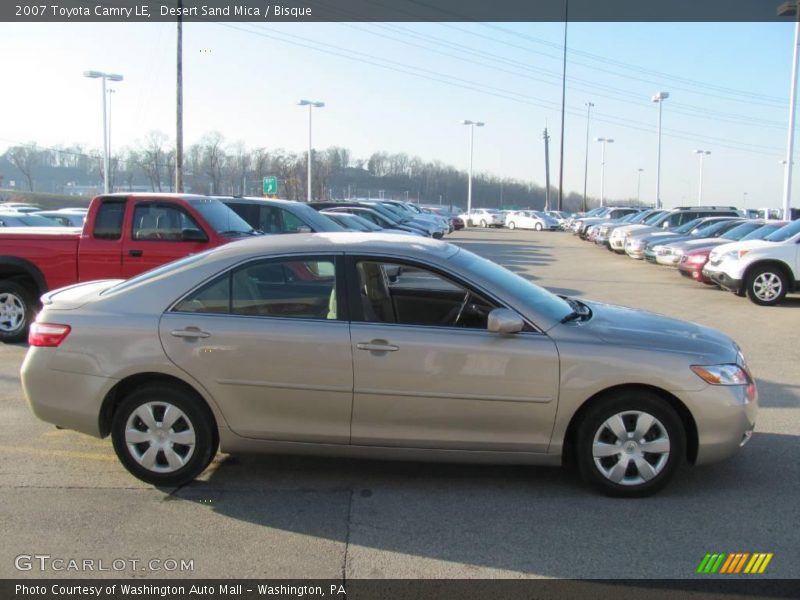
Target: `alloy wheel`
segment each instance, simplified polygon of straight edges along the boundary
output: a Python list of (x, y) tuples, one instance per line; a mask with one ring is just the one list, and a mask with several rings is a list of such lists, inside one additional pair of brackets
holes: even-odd
[(753, 292), (758, 299), (764, 302), (771, 302), (780, 296), (783, 288), (783, 284), (779, 276), (772, 272), (767, 271), (757, 275), (753, 281), (752, 288)]
[(5, 292), (0, 295), (0, 331), (8, 333), (16, 331), (25, 323), (25, 307), (22, 299), (13, 293)]

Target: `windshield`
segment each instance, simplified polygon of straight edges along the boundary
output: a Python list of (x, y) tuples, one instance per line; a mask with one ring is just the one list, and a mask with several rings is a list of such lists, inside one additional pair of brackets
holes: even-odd
[(776, 231), (765, 238), (768, 241), (780, 242), (788, 240), (800, 232), (800, 220), (792, 222)]
[(643, 224), (647, 225), (651, 225), (656, 223), (664, 214), (663, 212), (657, 212), (650, 215), (644, 219)]
[(763, 224), (755, 222), (744, 222), (732, 228), (719, 237), (726, 239), (736, 241), (740, 240), (748, 234), (761, 228)]
[(218, 200), (206, 198), (194, 198), (188, 200), (189, 204), (196, 210), (197, 210), (206, 221), (217, 233), (221, 234), (230, 232), (235, 233), (249, 234), (254, 233), (253, 228), (236, 214), (234, 211)]
[(310, 226), (313, 231), (318, 232), (342, 231), (344, 228), (325, 215), (320, 213), (306, 204), (299, 203), (291, 203), (291, 207), (286, 209), (298, 218)]
[(766, 224), (746, 235), (739, 241), (756, 240), (766, 239), (765, 238), (785, 225), (785, 223), (778, 224), (773, 223), (769, 224)]
[(702, 218), (697, 218), (671, 230), (676, 233), (689, 233), (702, 222), (705, 220)]
[(715, 221), (697, 229), (693, 234), (698, 237), (710, 237), (722, 230), (726, 230), (734, 225), (728, 220), (724, 220), (720, 221)]
[(465, 250), (461, 249), (450, 259), (482, 278), (490, 281), (509, 295), (525, 304), (552, 321), (558, 322), (571, 313), (573, 309), (566, 301), (543, 288), (532, 283), (520, 276), (497, 264)]

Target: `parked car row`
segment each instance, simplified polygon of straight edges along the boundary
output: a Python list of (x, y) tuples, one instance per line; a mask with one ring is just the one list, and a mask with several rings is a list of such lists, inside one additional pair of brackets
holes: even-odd
[(80, 208), (65, 208), (54, 210), (43, 210), (35, 205), (11, 202), (0, 203), (0, 227), (55, 227), (59, 226), (70, 227), (82, 227), (88, 209)]
[(735, 207), (717, 206), (697, 206), (662, 210), (620, 209), (598, 210), (584, 218), (573, 219), (570, 229), (582, 238), (634, 259), (677, 269), (682, 276), (745, 296), (757, 305), (772, 306), (782, 302), (787, 293), (800, 292), (800, 221), (781, 221), (745, 218)]
[(477, 208), (459, 215), (465, 226), (487, 228), (491, 227), (495, 228), (524, 229), (540, 231), (545, 230), (553, 231), (565, 228), (564, 224), (569, 217), (568, 213), (559, 211), (519, 210), (503, 210), (491, 208)]

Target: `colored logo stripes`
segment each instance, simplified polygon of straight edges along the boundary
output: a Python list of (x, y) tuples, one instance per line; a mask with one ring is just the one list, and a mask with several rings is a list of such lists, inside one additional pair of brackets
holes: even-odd
[(751, 553), (741, 552), (739, 553), (707, 553), (697, 568), (696, 572), (700, 574), (737, 574), (741, 573), (750, 574), (757, 574), (764, 573), (773, 556), (773, 553)]

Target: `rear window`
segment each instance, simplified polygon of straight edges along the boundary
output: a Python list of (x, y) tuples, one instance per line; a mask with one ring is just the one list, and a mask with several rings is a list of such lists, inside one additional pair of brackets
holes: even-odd
[(98, 209), (94, 225), (94, 230), (93, 234), (96, 239), (117, 240), (121, 238), (123, 221), (125, 209), (126, 200), (104, 200)]

